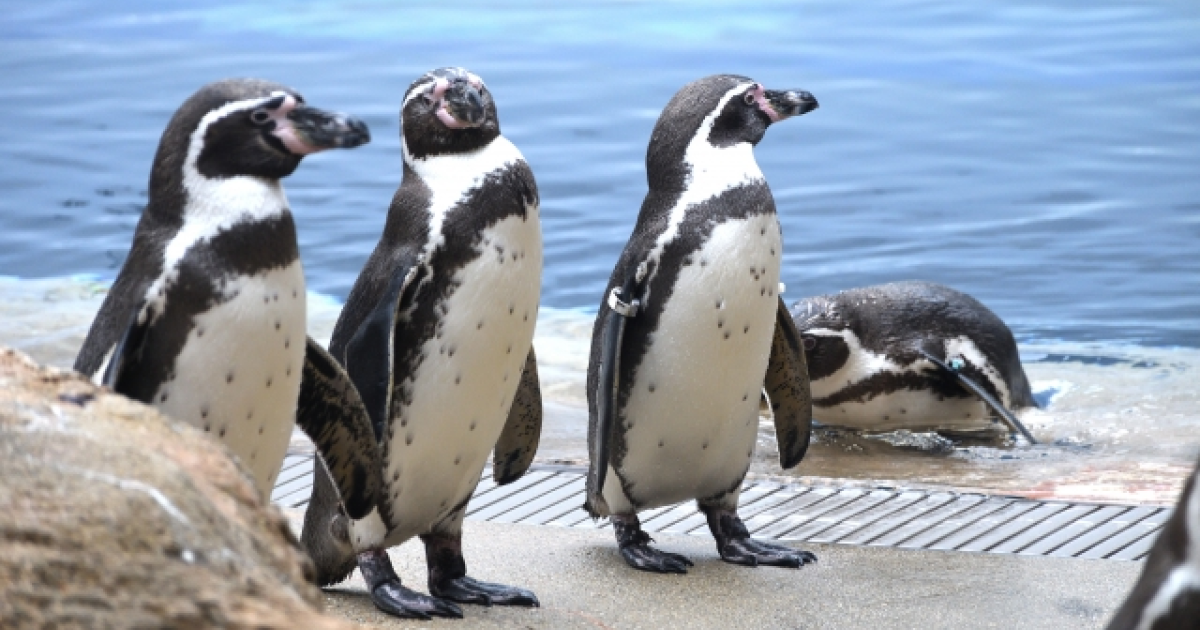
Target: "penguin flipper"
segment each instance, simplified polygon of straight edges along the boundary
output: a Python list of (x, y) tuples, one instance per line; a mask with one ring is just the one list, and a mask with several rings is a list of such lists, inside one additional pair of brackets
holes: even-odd
[(632, 277), (626, 281), (624, 288), (614, 286), (607, 298), (608, 308), (602, 315), (605, 319), (601, 332), (602, 340), (599, 374), (595, 396), (597, 417), (589, 437), (589, 470), (586, 487), (585, 509), (594, 516), (608, 514), (609, 509), (603, 495), (609, 463), (611, 447), (612, 428), (616, 421), (621, 351), (627, 319), (635, 317), (641, 302), (633, 296), (640, 278)]
[(535, 353), (531, 346), (509, 414), (494, 451), (493, 477), (498, 485), (504, 485), (517, 480), (527, 471), (534, 458), (540, 438), (543, 414), (542, 405)]
[(328, 352), (309, 337), (307, 343), (297, 410), (297, 423), (314, 442), (338, 490), (347, 515), (354, 519), (364, 518), (377, 503), (380, 485), (378, 472), (381, 468), (378, 444), (374, 436), (370, 418), (358, 392), (348, 375)]
[(812, 418), (812, 401), (805, 355), (799, 333), (781, 297), (778, 301), (776, 321), (769, 362), (764, 381), (764, 387), (773, 412), (781, 467), (786, 470), (799, 464), (806, 452), (810, 441)]
[(415, 258), (407, 258), (397, 266), (382, 297), (357, 330), (347, 344), (343, 361), (346, 371), (357, 390), (370, 419), (376, 441), (380, 441), (385, 432), (390, 414), (395, 346), (399, 314), (405, 304), (409, 288), (417, 286), (423, 268), (415, 265)]
[(1010, 411), (984, 388), (959, 370), (954, 368), (924, 349), (919, 349), (920, 354), (930, 361), (942, 371), (953, 377), (963, 387), (974, 394), (998, 415), (1008, 423), (1013, 430), (1018, 432), (1031, 444), (1038, 444), (1028, 430), (1017, 418), (1014, 414)]
[[(123, 387), (122, 376), (141, 360), (143, 348), (154, 318), (147, 312), (144, 300), (136, 309), (122, 335), (114, 346), (100, 381), (100, 385), (109, 387), (114, 391), (132, 397), (128, 387)], [(140, 402), (149, 403), (148, 399)]]

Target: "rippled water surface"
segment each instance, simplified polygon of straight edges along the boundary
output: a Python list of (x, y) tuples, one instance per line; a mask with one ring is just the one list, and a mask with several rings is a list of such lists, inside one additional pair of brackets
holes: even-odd
[[(784, 277), (790, 298), (911, 277), (941, 282), (977, 296), (1010, 324), (1024, 347), (1034, 380), (1071, 383), (1062, 404), (1094, 392), (1066, 426), (1047, 419), (1042, 429), (1061, 442), (1056, 461), (1092, 462), (1099, 450), (1131, 467), (1160, 440), (1172, 441), (1163, 479), (1175, 480), (1199, 448), (1200, 420), (1195, 409), (1200, 325), (1200, 8), (1195, 2), (806, 2), (471, 2), (413, 5), (380, 0), (238, 3), (216, 0), (189, 8), (146, 0), (1, 2), (0, 62), (0, 275), (27, 279), (81, 276), (110, 281), (124, 259), (145, 195), (149, 167), (161, 130), (178, 104), (204, 82), (229, 76), (259, 76), (294, 85), (315, 105), (351, 112), (367, 120), (375, 138), (366, 148), (311, 156), (285, 184), (297, 218), (311, 290), (343, 299), (377, 237), (400, 170), (397, 110), (405, 87), (426, 69), (462, 65), (484, 76), (497, 101), (504, 133), (524, 152), (540, 184), (546, 248), (544, 305), (586, 319), (632, 226), (644, 192), (644, 146), (659, 110), (683, 83), (717, 71), (747, 74), (771, 87), (800, 87), (817, 95), (821, 109), (772, 128), (756, 152), (776, 197), (785, 233)], [(996, 453), (970, 451), (912, 462), (905, 451), (858, 457), (853, 445), (832, 436), (813, 456), (834, 474), (882, 479), (929, 473), (945, 481), (981, 470), (1001, 470), (980, 483), (1003, 486), (1006, 462), (983, 464)], [(95, 308), (91, 301), (51, 298), (47, 314), (78, 308), (63, 329), (28, 320), (29, 306), (11, 306), (0, 327), (5, 342), (70, 345)], [(1036, 360), (1066, 347), (1066, 354), (1160, 360), (1162, 374), (1128, 366)], [(49, 285), (5, 281), (0, 298), (17, 302), (34, 295), (81, 290), (73, 281)], [(570, 362), (587, 341), (583, 335), (538, 333), (558, 350), (542, 360)]]

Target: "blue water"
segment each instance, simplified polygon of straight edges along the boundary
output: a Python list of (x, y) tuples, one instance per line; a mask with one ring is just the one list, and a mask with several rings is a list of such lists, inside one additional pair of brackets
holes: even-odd
[(1200, 3), (1182, 2), (852, 2), (461, 2), (412, 5), (381, 0), (241, 3), (219, 0), (188, 8), (147, 0), (93, 2), (0, 0), (0, 191), (0, 275), (41, 278), (83, 274), (112, 279), (126, 255), (159, 134), (177, 105), (203, 83), (228, 76), (259, 76), (294, 85), (315, 105), (351, 112), (367, 120), (375, 140), (365, 148), (310, 157), (285, 184), (296, 215), (311, 289), (344, 298), (377, 237), (400, 173), (397, 109), (404, 90), (422, 71), (444, 65), (463, 65), (484, 76), (498, 103), (503, 132), (525, 153), (541, 187), (546, 248), (545, 305), (592, 308), (636, 217), (645, 188), (642, 158), (657, 112), (683, 83), (714, 72), (747, 74), (771, 87), (808, 89), (822, 102), (820, 110), (772, 128), (756, 152), (776, 196), (785, 234), (784, 274), (791, 298), (899, 279), (921, 278), (945, 283), (979, 297), (1007, 320), (1023, 341), (1054, 339), (1200, 348)]

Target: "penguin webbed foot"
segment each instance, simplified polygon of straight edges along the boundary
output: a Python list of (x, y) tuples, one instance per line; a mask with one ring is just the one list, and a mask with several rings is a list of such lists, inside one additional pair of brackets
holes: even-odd
[(730, 563), (748, 566), (773, 566), (789, 568), (799, 568), (804, 565), (814, 563), (818, 560), (815, 555), (807, 551), (793, 549), (789, 547), (762, 542), (748, 537), (743, 539), (732, 539), (718, 545), (718, 550), (723, 560)]
[(688, 559), (681, 555), (655, 549), (648, 544), (654, 540), (641, 529), (637, 515), (621, 517), (613, 515), (612, 520), (620, 552), (629, 566), (639, 570), (661, 573), (687, 574), (687, 568), (695, 565)]
[(405, 587), (397, 579), (383, 582), (371, 590), (371, 598), (376, 607), (382, 611), (401, 618), (428, 620), (434, 617), (463, 618), (462, 609), (453, 602), (419, 593)]
[(685, 556), (655, 549), (647, 544), (641, 544), (632, 544), (620, 547), (621, 554), (629, 566), (639, 570), (661, 573), (687, 574), (687, 568), (695, 565)]
[(360, 571), (370, 590), (370, 596), (377, 609), (401, 618), (428, 620), (434, 617), (463, 618), (462, 609), (452, 602), (422, 594), (403, 586), (399, 578), (395, 572), (385, 551), (377, 550), (360, 553), (358, 558)]
[(745, 566), (773, 566), (789, 568), (799, 568), (806, 564), (811, 564), (817, 561), (816, 556), (810, 552), (752, 539), (744, 523), (735, 512), (721, 509), (702, 509), (706, 515), (710, 529), (716, 541), (719, 554), (724, 561)]
[(540, 607), (540, 602), (533, 592), (518, 587), (480, 581), (467, 576), (456, 578), (446, 579), (436, 582), (430, 581), (430, 593), (438, 597), (460, 603), (477, 604), (487, 606), (500, 605)]

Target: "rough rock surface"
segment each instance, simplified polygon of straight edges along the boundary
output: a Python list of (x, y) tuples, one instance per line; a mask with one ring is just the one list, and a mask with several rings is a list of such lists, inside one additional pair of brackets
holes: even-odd
[(185, 424), (168, 419), (152, 409), (96, 387), (77, 373), (40, 368), (18, 352), (0, 348), (0, 628), (349, 628), (354, 626), (321, 613), (322, 594), (306, 580), (313, 570), (281, 513), (258, 496), (246, 473), (219, 444)]

